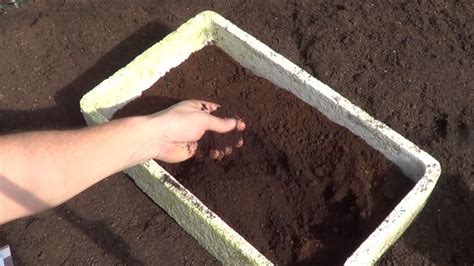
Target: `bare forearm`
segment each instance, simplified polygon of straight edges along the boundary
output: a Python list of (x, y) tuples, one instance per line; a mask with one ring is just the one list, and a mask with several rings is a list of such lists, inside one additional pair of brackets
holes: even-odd
[[(138, 117), (114, 121), (100, 126), (76, 130), (62, 131), (48, 131), (17, 134), (0, 137), (0, 210), (1, 214), (0, 223), (17, 217), (9, 217), (9, 213), (17, 213), (22, 216), (40, 211), (45, 208), (58, 205), (109, 175), (134, 165), (153, 156), (150, 152), (151, 148), (147, 147), (153, 127), (149, 126), (151, 120), (147, 117)], [(25, 203), (17, 200), (23, 196), (32, 197), (37, 200), (37, 205), (33, 202)], [(20, 194), (29, 193), (29, 195), (16, 195)], [(9, 210), (14, 207), (15, 211)]]
[[(59, 204), (74, 196), (109, 175), (137, 164), (147, 159), (153, 158), (170, 163), (182, 162), (193, 156), (197, 150), (197, 142), (208, 130), (220, 133), (225, 133), (235, 130), (243, 131), (245, 127), (243, 121), (232, 118), (223, 119), (211, 115), (220, 105), (204, 101), (191, 100), (181, 102), (163, 111), (146, 116), (117, 120), (97, 127), (66, 131), (50, 131), (23, 133), (5, 136), (0, 136), (0, 224), (24, 216), (29, 215)], [(225, 152), (215, 150), (216, 159), (221, 159)], [(241, 140), (235, 147), (241, 147), (244, 141)]]

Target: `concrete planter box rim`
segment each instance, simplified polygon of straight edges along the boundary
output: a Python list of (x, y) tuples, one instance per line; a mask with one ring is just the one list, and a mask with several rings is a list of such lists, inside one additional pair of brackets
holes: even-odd
[[(378, 121), (333, 90), (291, 62), (213, 11), (205, 11), (192, 18), (162, 40), (145, 51), (126, 66), (98, 85), (81, 99), (80, 107), (88, 125), (100, 124), (109, 121), (115, 112), (126, 104), (139, 96), (172, 68), (177, 66), (188, 58), (190, 54), (208, 45), (213, 44), (221, 48), (242, 65), (258, 76), (268, 79), (276, 85), (293, 93), (302, 100), (316, 108), (331, 120), (349, 129), (400, 167), (402, 171), (416, 183), (411, 190), (371, 234), (346, 261), (345, 265), (360, 265), (373, 264), (403, 233), (422, 209), (435, 186), (441, 172), (440, 163), (424, 151), (384, 124)], [(124, 171), (135, 181), (137, 185), (207, 249), (212, 255), (225, 264), (240, 264), (268, 265), (272, 263), (178, 182), (155, 161), (150, 160)]]

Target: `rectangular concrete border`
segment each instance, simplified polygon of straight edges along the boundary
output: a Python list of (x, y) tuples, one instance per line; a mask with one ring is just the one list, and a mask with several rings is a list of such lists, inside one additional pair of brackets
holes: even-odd
[[(416, 183), (412, 189), (376, 229), (346, 261), (345, 265), (361, 265), (374, 264), (380, 257), (402, 234), (425, 205), (441, 173), (440, 165), (438, 161), (386, 125), (378, 121), (333, 90), (267, 46), (245, 32), (215, 12), (204, 11), (182, 25), (175, 31), (137, 57), (133, 61), (97, 86), (83, 97), (80, 102), (81, 110), (88, 125), (100, 124), (109, 121), (115, 112), (127, 103), (136, 98), (170, 70), (186, 60), (190, 54), (210, 44), (214, 44), (222, 49), (242, 65), (257, 75), (269, 80), (278, 86), (291, 92), (302, 100), (316, 108), (334, 122), (347, 128), (359, 136), (397, 165)], [(137, 185), (207, 249), (212, 255), (225, 264), (237, 264), (270, 265), (272, 263), (178, 182), (152, 159), (125, 171), (135, 181)]]

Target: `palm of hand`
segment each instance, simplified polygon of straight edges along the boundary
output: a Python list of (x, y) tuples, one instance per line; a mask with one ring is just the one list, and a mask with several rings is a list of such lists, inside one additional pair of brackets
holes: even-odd
[[(242, 131), (246, 128), (243, 121), (232, 118), (221, 119), (210, 114), (221, 106), (220, 105), (208, 102), (193, 100), (181, 102), (163, 111), (153, 115), (159, 122), (158, 127), (160, 132), (157, 137), (157, 142), (155, 147), (159, 147), (158, 155), (154, 158), (160, 160), (170, 163), (180, 162), (188, 159), (196, 153), (198, 145), (197, 141), (202, 138), (206, 131), (213, 131), (219, 133), (226, 133), (236, 129)], [(225, 151), (212, 151), (210, 156), (214, 159), (221, 159), (224, 155)], [(242, 145), (242, 142), (236, 145)]]

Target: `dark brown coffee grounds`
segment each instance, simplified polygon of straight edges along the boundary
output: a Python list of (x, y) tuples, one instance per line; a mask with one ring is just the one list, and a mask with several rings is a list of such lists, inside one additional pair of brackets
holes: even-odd
[[(115, 118), (157, 112), (183, 99), (198, 99), (216, 102), (222, 105), (222, 116), (238, 115), (245, 121), (247, 128), (243, 133), (244, 145), (219, 162), (201, 155), (180, 164), (161, 164), (186, 187), (268, 258), (279, 264), (341, 264), (376, 227), (412, 186), (411, 182), (386, 158), (348, 130), (331, 122), (320, 113), (291, 94), (277, 87), (267, 80), (257, 77), (242, 67), (217, 47), (209, 46), (191, 55), (187, 61), (169, 72), (140, 97), (117, 112)], [(216, 143), (214, 136), (208, 133), (200, 143), (200, 148), (203, 153)]]

